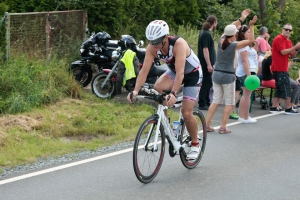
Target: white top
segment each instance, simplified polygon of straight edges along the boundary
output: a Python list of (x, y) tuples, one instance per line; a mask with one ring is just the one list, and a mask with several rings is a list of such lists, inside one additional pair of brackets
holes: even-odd
[(236, 75), (239, 77), (246, 75), (242, 61), (241, 52), (248, 51), (248, 60), (250, 71), (251, 72), (257, 72), (258, 66), (257, 51), (255, 49), (248, 46), (247, 46), (239, 50), (238, 51), (238, 63), (236, 71)]

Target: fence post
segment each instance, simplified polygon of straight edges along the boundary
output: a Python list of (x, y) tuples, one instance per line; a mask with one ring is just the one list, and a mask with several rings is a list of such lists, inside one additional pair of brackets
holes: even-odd
[(6, 47), (6, 61), (8, 61), (10, 57), (10, 16), (6, 11), (5, 13), (6, 17), (5, 21), (5, 25), (6, 33), (5, 31)]
[(46, 28), (45, 26), (46, 34), (46, 58), (50, 53), (50, 30), (51, 32), (50, 27), (50, 23), (49, 19), (50, 15), (50, 12), (47, 12), (46, 17)]
[(84, 10), (83, 13), (83, 30), (84, 28), (83, 33), (83, 41), (85, 41), (88, 37), (88, 33), (87, 35), (86, 31), (88, 27), (88, 19), (86, 10)]

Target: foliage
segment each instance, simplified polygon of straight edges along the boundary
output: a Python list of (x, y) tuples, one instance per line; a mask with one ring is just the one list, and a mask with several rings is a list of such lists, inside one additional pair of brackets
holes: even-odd
[(295, 0), (288, 0), (286, 4), (285, 10), (283, 12), (279, 29), (280, 31), (284, 24), (288, 23), (292, 24), (293, 30), (290, 40), (291, 39), (294, 45), (295, 44), (299, 41), (300, 41), (300, 33), (299, 35), (300, 29), (300, 22), (298, 19), (298, 15), (300, 8), (300, 2)]
[(196, 27), (197, 26), (193, 26), (190, 24), (185, 24), (187, 25), (183, 25), (179, 26), (177, 32), (171, 30), (171, 33), (175, 33), (173, 34), (180, 36), (185, 39), (193, 50), (196, 55), (197, 55), (198, 49), (198, 38), (199, 32)]
[(8, 6), (6, 4), (2, 3), (0, 3), (0, 21), (1, 19), (0, 24), (0, 59), (1, 61), (3, 57), (5, 52), (5, 21), (4, 16), (6, 15), (4, 15), (7, 10), (8, 10)]
[(40, 107), (45, 104), (53, 103), (66, 96), (72, 96), (76, 97), (80, 96), (79, 86), (73, 81), (71, 77), (67, 72), (66, 68), (67, 64), (64, 59), (58, 60), (54, 58), (49, 58), (45, 60), (38, 60), (33, 58), (29, 59), (24, 57), (13, 58), (8, 62), (0, 65), (0, 89), (1, 93), (0, 102), (0, 113), (17, 113), (27, 111), (34, 107)]

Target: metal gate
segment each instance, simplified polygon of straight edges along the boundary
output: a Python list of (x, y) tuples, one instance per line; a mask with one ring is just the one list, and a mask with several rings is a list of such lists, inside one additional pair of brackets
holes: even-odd
[(87, 27), (87, 13), (83, 10), (71, 10), (69, 11), (37, 12), (25, 13), (8, 13), (5, 20), (6, 38), (6, 58), (8, 59), (13, 56), (17, 56), (21, 54), (30, 55), (34, 56), (39, 55), (48, 56), (50, 52), (54, 52), (58, 55), (63, 55), (68, 52), (69, 46), (77, 44), (78, 41), (82, 42), (85, 37), (85, 30)]

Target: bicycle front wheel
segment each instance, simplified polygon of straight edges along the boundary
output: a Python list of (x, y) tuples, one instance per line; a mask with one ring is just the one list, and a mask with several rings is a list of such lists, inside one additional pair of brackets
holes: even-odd
[(207, 134), (207, 130), (205, 118), (202, 112), (198, 109), (194, 109), (193, 111), (193, 115), (195, 118), (197, 122), (198, 128), (198, 138), (200, 147), (200, 151), (198, 157), (194, 160), (187, 160), (186, 158), (186, 154), (190, 151), (190, 147), (191, 139), (188, 132), (185, 123), (182, 127), (181, 136), (181, 144), (186, 143), (187, 147), (183, 149), (179, 152), (181, 160), (183, 164), (186, 168), (191, 169), (195, 168), (198, 165), (202, 158), (204, 153), (206, 142)]
[[(159, 171), (164, 157), (165, 147), (165, 135), (163, 125), (157, 126), (158, 121), (157, 117), (151, 116), (144, 121), (139, 130), (136, 137), (134, 145), (133, 154), (133, 166), (135, 174), (138, 180), (143, 183), (149, 183), (155, 178)], [(158, 140), (155, 148), (155, 141), (156, 131), (159, 127), (159, 133)]]

